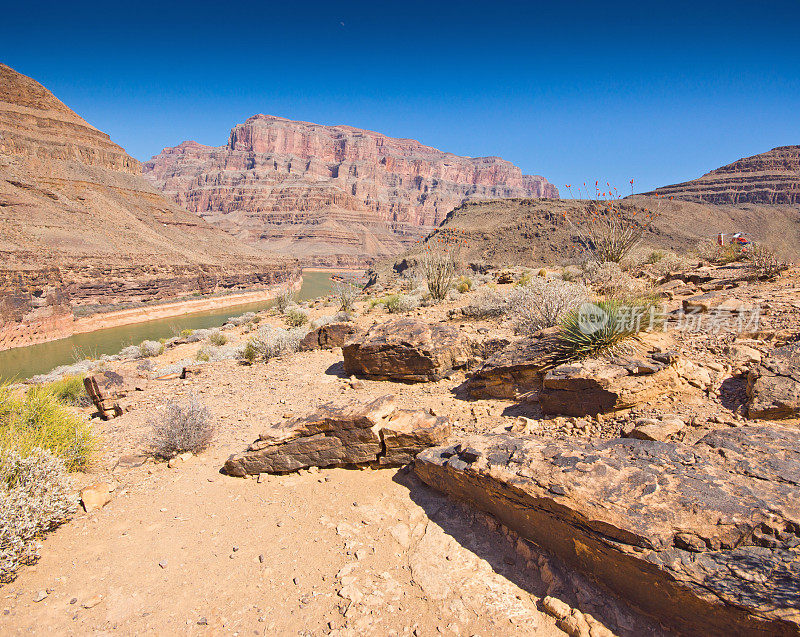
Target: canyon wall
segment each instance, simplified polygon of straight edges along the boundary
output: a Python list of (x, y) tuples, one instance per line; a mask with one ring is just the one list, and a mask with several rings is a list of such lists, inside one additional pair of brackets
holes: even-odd
[(714, 204), (800, 204), (800, 145), (777, 147), (767, 152), (740, 159), (735, 162), (712, 171), (695, 180), (659, 188), (652, 193), (683, 200)]
[(558, 190), (543, 177), (524, 175), (518, 167), (497, 157), (469, 158), (443, 152), (410, 139), (399, 139), (347, 126), (326, 126), (258, 114), (232, 129), (227, 145), (215, 148), (190, 141), (165, 150), (144, 164), (144, 176), (172, 200), (241, 239), (274, 252), (295, 255), (309, 265), (349, 266), (368, 264), (381, 257), (397, 254), (438, 225), (451, 210), (467, 201), (518, 197), (559, 198)]
[(244, 244), (183, 209), (155, 190), (141, 175), (141, 165), (106, 135), (85, 122), (40, 84), (4, 65), (0, 65), (0, 349), (41, 342), (71, 335), (75, 316), (186, 297), (249, 291), (294, 281), (300, 276), (297, 261), (269, 254)]

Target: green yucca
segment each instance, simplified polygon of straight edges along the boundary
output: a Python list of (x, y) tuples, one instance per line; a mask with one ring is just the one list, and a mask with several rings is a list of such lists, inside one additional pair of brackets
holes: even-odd
[(623, 302), (612, 298), (591, 304), (585, 304), (565, 315), (561, 322), (557, 336), (556, 359), (558, 364), (614, 352), (622, 348), (627, 341), (652, 324), (654, 316), (651, 312), (652, 304), (646, 300), (634, 302)]

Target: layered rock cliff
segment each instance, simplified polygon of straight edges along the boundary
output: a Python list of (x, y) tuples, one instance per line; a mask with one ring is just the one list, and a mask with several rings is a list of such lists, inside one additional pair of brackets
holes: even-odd
[(4, 65), (0, 65), (0, 349), (50, 340), (71, 334), (74, 315), (182, 297), (262, 288), (298, 277), (297, 262), (268, 254), (245, 245), (168, 200), (141, 177), (141, 165), (105, 134), (85, 122), (40, 84)]
[(159, 189), (179, 204), (244, 240), (276, 252), (297, 255), (306, 262), (319, 265), (367, 264), (380, 257), (399, 253), (441, 221), (453, 209), (466, 201), (518, 197), (559, 197), (558, 190), (543, 177), (524, 175), (518, 167), (497, 157), (469, 158), (443, 152), (409, 139), (399, 139), (347, 126), (326, 126), (258, 114), (232, 129), (227, 145), (215, 148), (188, 141), (167, 149), (144, 164), (144, 175)]
[(735, 162), (712, 171), (692, 181), (658, 188), (652, 193), (684, 200), (714, 204), (800, 204), (800, 145), (778, 147), (764, 153), (740, 159)]

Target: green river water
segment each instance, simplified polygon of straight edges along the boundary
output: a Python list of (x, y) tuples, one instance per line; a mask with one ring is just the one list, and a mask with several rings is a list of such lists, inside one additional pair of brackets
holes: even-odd
[[(219, 327), (230, 317), (238, 316), (246, 312), (265, 309), (271, 305), (272, 301), (262, 301), (255, 303), (236, 305), (214, 310), (199, 312), (79, 334), (63, 339), (26, 347), (0, 351), (0, 382), (7, 380), (21, 380), (39, 374), (45, 373), (56, 367), (87, 358), (96, 358), (104, 354), (115, 354), (128, 345), (138, 344), (145, 340), (155, 340), (172, 337), (182, 330)], [(304, 272), (302, 285), (297, 298), (302, 301), (325, 295), (331, 291), (331, 272)]]

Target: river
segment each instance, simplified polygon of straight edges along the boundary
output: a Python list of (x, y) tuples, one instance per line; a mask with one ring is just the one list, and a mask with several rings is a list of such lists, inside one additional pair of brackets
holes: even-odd
[[(271, 305), (273, 301), (262, 301), (255, 303), (235, 305), (223, 308), (99, 330), (31, 346), (0, 351), (0, 382), (7, 380), (21, 380), (39, 374), (45, 373), (56, 367), (88, 358), (97, 358), (104, 354), (115, 354), (125, 347), (147, 340), (157, 340), (177, 335), (181, 330), (219, 327), (229, 318), (251, 311), (263, 310)], [(331, 289), (331, 272), (307, 271), (303, 273), (303, 283), (297, 297), (300, 302), (328, 294)]]

